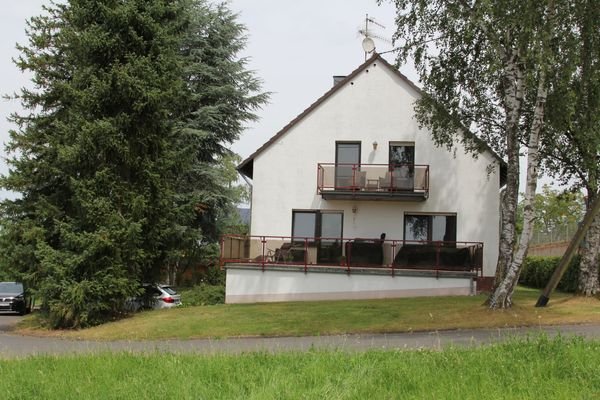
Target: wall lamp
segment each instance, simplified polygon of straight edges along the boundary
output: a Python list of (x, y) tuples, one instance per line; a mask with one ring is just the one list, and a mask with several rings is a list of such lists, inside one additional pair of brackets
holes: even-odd
[(373, 150), (377, 150), (378, 145), (377, 141), (375, 141), (372, 143), (373, 149)]

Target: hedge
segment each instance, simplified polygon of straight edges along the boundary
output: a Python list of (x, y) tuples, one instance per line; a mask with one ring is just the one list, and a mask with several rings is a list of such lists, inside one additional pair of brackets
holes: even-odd
[[(561, 257), (547, 257), (532, 256), (527, 257), (523, 265), (519, 280), (519, 283), (526, 286), (537, 288), (544, 288), (549, 281), (552, 274), (559, 264)], [(556, 289), (566, 292), (575, 292), (578, 284), (580, 257), (576, 255), (572, 260), (569, 266), (558, 285)]]

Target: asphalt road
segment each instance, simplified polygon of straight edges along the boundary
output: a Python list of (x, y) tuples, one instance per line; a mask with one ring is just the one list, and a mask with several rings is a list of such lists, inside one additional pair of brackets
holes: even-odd
[(71, 340), (23, 336), (10, 333), (10, 327), (18, 321), (19, 317), (0, 315), (0, 329), (9, 329), (0, 333), (0, 358), (18, 358), (32, 355), (47, 354), (53, 355), (90, 353), (110, 351), (115, 352), (123, 351), (140, 353), (157, 352), (205, 354), (238, 353), (258, 351), (271, 352), (294, 351), (306, 351), (316, 349), (332, 349), (348, 351), (362, 351), (370, 349), (403, 350), (423, 348), (439, 349), (450, 346), (478, 346), (506, 340), (513, 337), (521, 337), (543, 333), (549, 336), (561, 335), (600, 339), (600, 325), (572, 325), (528, 328), (463, 330), (372, 335), (370, 334), (303, 337), (263, 338), (241, 338), (214, 340), (210, 339), (192, 340), (132, 341), (118, 341), (106, 342)]
[(2, 332), (2, 333), (11, 331), (16, 324), (23, 318), (16, 313), (0, 312), (0, 332)]

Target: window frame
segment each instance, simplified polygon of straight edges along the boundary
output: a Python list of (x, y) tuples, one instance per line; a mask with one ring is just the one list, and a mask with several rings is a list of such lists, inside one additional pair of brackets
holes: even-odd
[[(407, 241), (406, 236), (407, 222), (407, 217), (428, 217), (427, 226), (427, 239), (424, 240), (427, 242), (440, 242), (455, 243), (457, 242), (457, 238), (458, 218), (457, 213), (447, 213), (443, 212), (439, 213), (429, 213), (409, 212), (405, 212), (403, 220), (403, 241)], [(433, 218), (436, 217), (450, 217), (454, 218), (454, 233), (453, 231), (454, 240), (433, 240)]]
[[(343, 239), (344, 225), (344, 212), (341, 210), (313, 210), (293, 209), (292, 214), (291, 237), (293, 242), (295, 237), (294, 235), (294, 231), (296, 216), (296, 214), (315, 214), (315, 225), (313, 234), (312, 238), (315, 240), (309, 241), (309, 244), (314, 244), (317, 240), (321, 239), (320, 234), (318, 237), (317, 233), (322, 233), (322, 214), (339, 214), (341, 217), (340, 235), (339, 239)], [(297, 237), (303, 237), (302, 235)]]

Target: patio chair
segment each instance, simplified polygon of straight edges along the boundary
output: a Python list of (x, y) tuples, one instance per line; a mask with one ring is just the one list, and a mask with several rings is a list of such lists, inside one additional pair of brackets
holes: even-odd
[(304, 247), (299, 247), (294, 245), (294, 243), (283, 243), (280, 248), (276, 249), (273, 258), (274, 263), (293, 262), (303, 262), (305, 257), (305, 251)]

